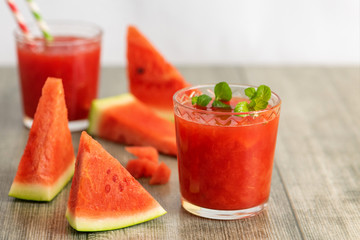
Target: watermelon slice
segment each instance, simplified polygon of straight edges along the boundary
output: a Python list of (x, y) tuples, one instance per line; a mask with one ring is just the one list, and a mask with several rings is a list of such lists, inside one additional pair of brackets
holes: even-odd
[(130, 153), (141, 159), (147, 159), (157, 164), (158, 163), (158, 159), (159, 157), (158, 152), (156, 149), (156, 148), (149, 146), (130, 146), (126, 147), (125, 146), (125, 150)]
[(132, 94), (127, 93), (118, 96), (107, 98), (94, 100), (90, 109), (89, 122), (90, 122), (88, 132), (91, 134), (113, 141), (130, 145), (153, 146), (161, 152), (166, 154), (173, 155), (177, 154), (176, 140), (174, 123), (160, 117), (156, 114), (144, 104), (136, 99)]
[(189, 85), (177, 70), (177, 69), (168, 62), (164, 58), (147, 39), (144, 35), (141, 34), (137, 28), (133, 26), (129, 26), (127, 36), (127, 67), (130, 92), (137, 98), (154, 109), (161, 115), (170, 119), (173, 119), (173, 104), (172, 97), (176, 91)]
[(86, 132), (83, 132), (80, 139), (79, 149), (76, 164), (74, 177), (72, 182), (66, 214), (66, 216), (71, 226), (78, 231), (103, 231), (121, 228), (133, 225), (153, 219), (167, 213), (154, 198), (129, 174), (129, 172), (96, 141), (89, 136)]
[(171, 171), (169, 167), (163, 162), (161, 162), (154, 173), (153, 173), (152, 177), (149, 182), (150, 185), (161, 184), (165, 184), (169, 181), (171, 173)]
[(63, 86), (61, 79), (48, 78), (43, 87), (42, 91), (42, 95), (39, 101), (32, 126), (29, 133), (29, 138), (20, 162), (18, 168), (15, 178), (10, 189), (9, 196), (26, 200), (43, 201), (51, 201), (61, 190), (71, 178), (74, 172), (75, 160), (73, 145), (70, 131), (68, 127), (67, 110), (65, 103)]

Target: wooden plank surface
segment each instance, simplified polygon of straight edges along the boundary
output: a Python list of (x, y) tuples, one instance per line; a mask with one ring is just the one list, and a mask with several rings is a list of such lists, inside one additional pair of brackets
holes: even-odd
[[(178, 69), (191, 84), (199, 84), (226, 81), (233, 83), (266, 84), (279, 94), (283, 101), (273, 175), (271, 193), (268, 209), (256, 217), (234, 221), (221, 221), (204, 219), (189, 214), (181, 208), (176, 159), (162, 154), (159, 159), (168, 164), (173, 171), (169, 184), (161, 186), (150, 186), (144, 178), (140, 182), (160, 203), (169, 212), (160, 218), (128, 228), (112, 231), (96, 233), (79, 233), (71, 228), (64, 217), (70, 184), (50, 203), (40, 203), (17, 200), (7, 195), (27, 140), (28, 130), (23, 127), (21, 121), (21, 108), (16, 70), (12, 68), (0, 68), (0, 125), (2, 129), (0, 133), (0, 214), (0, 239), (360, 239), (360, 69), (356, 67), (322, 68), (311, 67), (182, 67)], [(127, 91), (126, 71), (122, 68), (103, 68), (99, 95), (103, 97), (119, 94)], [(124, 146), (103, 140), (97, 139), (107, 150), (124, 165), (132, 157), (124, 151)], [(73, 133), (73, 145), (77, 152), (80, 133)]]

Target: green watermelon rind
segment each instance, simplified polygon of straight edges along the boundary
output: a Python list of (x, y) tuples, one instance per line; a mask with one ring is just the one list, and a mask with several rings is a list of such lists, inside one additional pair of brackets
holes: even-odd
[(88, 133), (93, 135), (97, 135), (98, 133), (98, 128), (100, 124), (101, 117), (103, 112), (107, 109), (114, 106), (124, 105), (134, 101), (135, 97), (131, 94), (130, 93), (127, 93), (119, 95), (116, 96), (99, 99), (93, 100), (91, 106), (89, 114), (89, 126), (87, 130)]
[(72, 164), (63, 172), (63, 173), (54, 184), (50, 185), (41, 184), (25, 183), (17, 182), (15, 179), (9, 191), (9, 196), (14, 197), (19, 199), (35, 201), (43, 201), (48, 202), (55, 198), (67, 184), (71, 179), (74, 174), (75, 166), (75, 158)]
[(168, 120), (172, 122), (174, 122), (174, 111), (172, 110), (166, 110), (152, 106), (150, 108), (160, 117), (164, 119)]
[(88, 217), (90, 218), (82, 217), (77, 217), (72, 214), (68, 208), (66, 212), (66, 217), (69, 223), (72, 227), (78, 231), (83, 232), (90, 232), (103, 231), (114, 230), (132, 226), (135, 225), (152, 220), (161, 216), (168, 213), (159, 205), (145, 212), (140, 210), (139, 213), (126, 216), (122, 216), (118, 218), (98, 218)]

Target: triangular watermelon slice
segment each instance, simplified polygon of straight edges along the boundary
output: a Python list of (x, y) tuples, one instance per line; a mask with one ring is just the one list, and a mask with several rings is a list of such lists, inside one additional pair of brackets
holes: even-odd
[(173, 155), (177, 154), (175, 127), (173, 122), (160, 117), (152, 110), (143, 103), (138, 100), (130, 93), (120, 95), (101, 99), (97, 99), (92, 102), (89, 117), (89, 123), (88, 133), (113, 141), (130, 145), (147, 146), (155, 147), (159, 151), (166, 154)]
[(30, 130), (28, 141), (22, 157), (14, 180), (9, 193), (10, 196), (22, 199), (38, 201), (50, 201), (58, 194), (71, 178), (74, 172), (75, 162), (75, 158), (70, 131), (68, 127), (67, 110), (64, 97), (64, 92), (61, 79), (48, 78), (43, 87), (42, 91), (42, 95), (39, 101), (32, 126)]
[(170, 64), (140, 32), (135, 26), (129, 26), (127, 36), (127, 56), (128, 64), (127, 68), (128, 74), (130, 92), (141, 101), (150, 106), (162, 115), (173, 119), (173, 104), (172, 97), (176, 91), (189, 85), (174, 66)]
[(96, 141), (89, 136), (85, 131), (81, 135), (75, 171), (70, 192), (66, 215), (71, 226), (78, 231), (103, 231), (121, 228), (133, 225), (153, 219), (167, 213), (154, 198), (129, 174), (129, 172)]

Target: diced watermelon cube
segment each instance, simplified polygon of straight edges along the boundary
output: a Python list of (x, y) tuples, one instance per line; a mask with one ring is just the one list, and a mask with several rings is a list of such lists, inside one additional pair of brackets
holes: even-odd
[(152, 176), (150, 180), (149, 184), (153, 185), (158, 184), (166, 184), (169, 180), (170, 179), (171, 171), (169, 167), (163, 162), (161, 162), (158, 166), (156, 170)]
[(149, 146), (127, 146), (129, 147), (125, 147), (125, 150), (130, 153), (134, 155), (140, 159), (147, 159), (157, 164), (159, 155), (157, 149), (153, 147)]
[(137, 179), (143, 177), (151, 177), (155, 172), (157, 168), (157, 164), (153, 162), (146, 159), (132, 159), (134, 160), (129, 160), (126, 166), (126, 168), (130, 173), (133, 177)]

